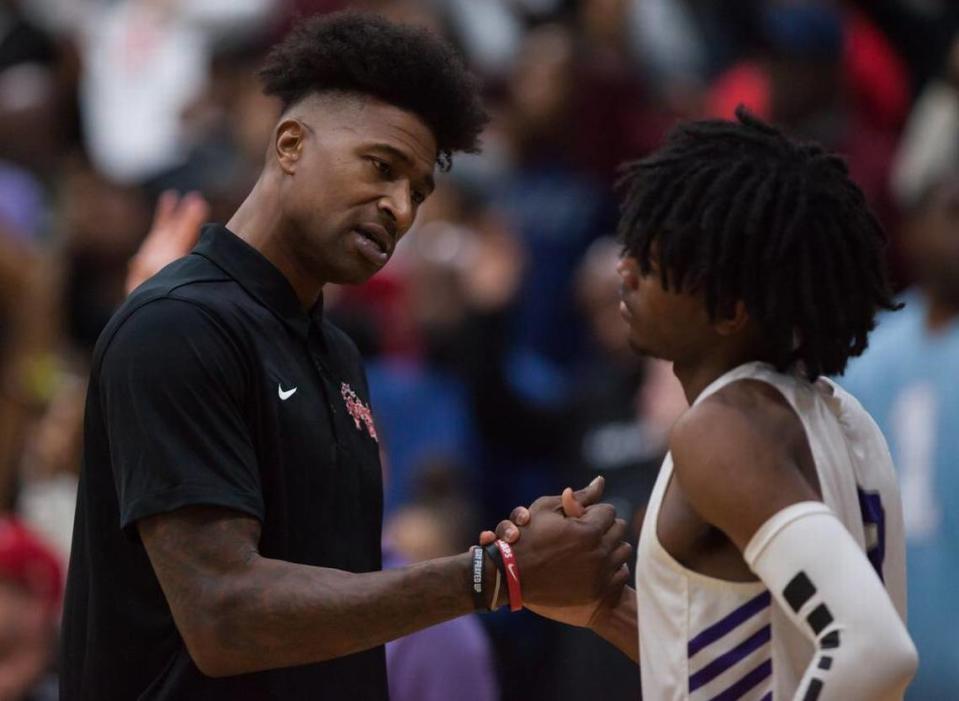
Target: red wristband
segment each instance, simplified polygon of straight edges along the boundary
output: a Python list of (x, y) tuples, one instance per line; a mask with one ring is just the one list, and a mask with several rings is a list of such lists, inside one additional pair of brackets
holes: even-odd
[(515, 612), (521, 610), (523, 606), (519, 572), (514, 552), (509, 544), (502, 540), (497, 540), (496, 544), (501, 553), (507, 586), (510, 606), (511, 611)]

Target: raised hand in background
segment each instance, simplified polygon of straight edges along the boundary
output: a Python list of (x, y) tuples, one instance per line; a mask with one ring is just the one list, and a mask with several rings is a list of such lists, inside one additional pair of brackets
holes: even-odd
[(172, 261), (187, 255), (199, 237), (200, 228), (209, 215), (209, 206), (205, 199), (198, 192), (191, 192), (181, 197), (175, 191), (165, 191), (158, 200), (151, 228), (136, 254), (130, 259), (125, 290), (129, 293)]

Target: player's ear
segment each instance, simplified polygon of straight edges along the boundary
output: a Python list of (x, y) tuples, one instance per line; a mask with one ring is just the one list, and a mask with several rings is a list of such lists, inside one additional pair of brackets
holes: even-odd
[(717, 333), (724, 336), (728, 336), (738, 333), (746, 326), (750, 319), (750, 316), (743, 301), (738, 300), (727, 315), (715, 322), (714, 327)]
[(293, 174), (296, 169), (296, 165), (302, 154), (306, 133), (304, 126), (298, 119), (289, 118), (281, 121), (277, 126), (274, 133), (274, 154), (281, 169), (288, 174)]

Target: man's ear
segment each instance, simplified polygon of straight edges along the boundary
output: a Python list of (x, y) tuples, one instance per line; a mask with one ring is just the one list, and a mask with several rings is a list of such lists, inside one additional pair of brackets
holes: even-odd
[(731, 310), (731, 314), (721, 319), (714, 323), (714, 327), (717, 333), (724, 336), (734, 335), (742, 330), (750, 320), (750, 316), (743, 301), (739, 299)]
[(283, 171), (288, 174), (293, 174), (296, 169), (296, 165), (302, 153), (307, 130), (299, 120), (292, 118), (288, 118), (281, 121), (277, 126), (274, 133), (274, 148), (278, 164)]

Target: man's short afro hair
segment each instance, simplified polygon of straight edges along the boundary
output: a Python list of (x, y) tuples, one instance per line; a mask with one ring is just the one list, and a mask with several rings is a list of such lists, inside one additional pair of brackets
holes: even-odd
[(441, 168), (448, 170), (453, 152), (478, 152), (478, 136), (489, 119), (481, 103), (479, 85), (451, 46), (427, 30), (390, 22), (377, 15), (347, 11), (313, 17), (303, 21), (270, 51), (259, 73), (266, 94), (279, 97), (285, 109), (310, 94), (332, 91), (341, 91), (369, 95), (418, 115), (431, 130), (437, 141)]

